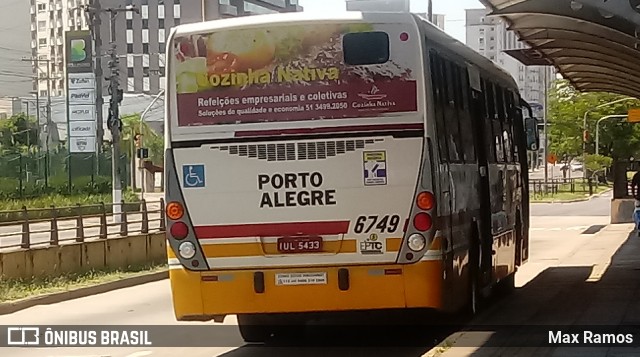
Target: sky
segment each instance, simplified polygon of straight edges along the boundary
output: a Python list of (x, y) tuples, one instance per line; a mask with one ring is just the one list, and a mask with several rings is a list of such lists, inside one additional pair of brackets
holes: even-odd
[[(445, 14), (445, 31), (452, 36), (463, 42), (465, 41), (465, 9), (478, 8), (485, 8), (478, 0), (432, 0), (433, 4), (433, 14)], [(345, 0), (298, 0), (299, 5), (303, 6), (304, 11), (323, 13), (329, 13), (339, 11), (346, 11)], [(428, 0), (411, 0), (411, 12), (420, 13), (426, 13)]]

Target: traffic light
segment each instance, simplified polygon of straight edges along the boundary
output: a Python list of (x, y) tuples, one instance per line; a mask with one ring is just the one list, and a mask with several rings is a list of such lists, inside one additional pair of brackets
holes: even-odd
[(141, 143), (142, 135), (138, 133), (137, 132), (134, 136), (134, 142), (136, 147), (140, 147), (141, 145)]

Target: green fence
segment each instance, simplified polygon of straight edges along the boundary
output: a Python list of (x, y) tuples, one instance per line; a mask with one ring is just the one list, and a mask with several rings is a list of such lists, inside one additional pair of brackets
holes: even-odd
[[(0, 154), (0, 199), (13, 199), (37, 197), (55, 192), (62, 195), (75, 194), (108, 193), (112, 186), (111, 153), (95, 154), (69, 154), (65, 151), (51, 151), (47, 153), (32, 153), (28, 154), (12, 153), (6, 153)], [(119, 161), (120, 172), (123, 188), (129, 187), (130, 181), (130, 159), (124, 154)]]

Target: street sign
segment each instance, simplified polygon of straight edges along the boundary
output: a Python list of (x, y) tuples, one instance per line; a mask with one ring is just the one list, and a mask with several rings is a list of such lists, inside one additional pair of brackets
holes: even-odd
[(547, 162), (551, 164), (556, 164), (557, 162), (557, 158), (556, 154), (552, 153), (547, 156)]
[(629, 109), (628, 114), (628, 122), (632, 123), (636, 123), (640, 122), (640, 108), (636, 108), (632, 109)]

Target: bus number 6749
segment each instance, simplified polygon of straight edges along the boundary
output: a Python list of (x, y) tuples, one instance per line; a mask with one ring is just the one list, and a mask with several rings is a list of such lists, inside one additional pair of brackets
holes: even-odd
[(370, 231), (375, 230), (381, 233), (393, 233), (397, 231), (400, 220), (400, 217), (397, 215), (386, 215), (382, 217), (375, 215), (371, 215), (367, 216), (359, 216), (356, 221), (354, 229), (354, 233), (359, 234), (372, 232)]

